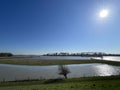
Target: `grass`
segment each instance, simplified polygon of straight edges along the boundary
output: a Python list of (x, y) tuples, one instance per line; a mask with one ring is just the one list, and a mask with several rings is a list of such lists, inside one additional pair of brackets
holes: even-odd
[(80, 78), (64, 79), (57, 80), (53, 79), (54, 80), (49, 80), (33, 81), (23, 81), (19, 82), (21, 81), (17, 82), (4, 82), (0, 83), (0, 90), (120, 90), (120, 76), (109, 76), (104, 77), (92, 77)]
[(120, 66), (120, 62), (111, 61), (99, 60), (94, 60), (96, 59), (90, 60), (42, 60), (34, 59), (20, 58), (0, 58), (0, 64), (9, 64), (24, 65), (43, 65), (41, 66), (46, 65), (53, 65), (68, 64), (81, 64), (96, 63), (100, 63), (107, 64), (111, 65)]

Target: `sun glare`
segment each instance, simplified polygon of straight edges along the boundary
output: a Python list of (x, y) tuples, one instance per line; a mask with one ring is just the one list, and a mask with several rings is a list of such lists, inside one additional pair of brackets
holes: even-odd
[(106, 18), (108, 15), (108, 10), (104, 9), (100, 11), (99, 16), (102, 18)]

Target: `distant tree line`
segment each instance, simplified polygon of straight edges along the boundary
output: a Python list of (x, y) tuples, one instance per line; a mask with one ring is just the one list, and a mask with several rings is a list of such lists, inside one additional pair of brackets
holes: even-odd
[(14, 55), (11, 53), (0, 53), (0, 57), (10, 57)]

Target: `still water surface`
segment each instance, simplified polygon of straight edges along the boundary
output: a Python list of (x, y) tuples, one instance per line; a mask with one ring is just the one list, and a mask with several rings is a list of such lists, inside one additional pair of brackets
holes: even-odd
[[(16, 58), (20, 60), (26, 59), (35, 60), (35, 59), (40, 60), (91, 60), (91, 58), (95, 59), (99, 59), (98, 60), (102, 58), (100, 57), (88, 57), (74, 56), (23, 56), (19, 58), (16, 57), (11, 59), (16, 59)], [(120, 56), (103, 56), (102, 60), (115, 61), (119, 61), (120, 63)]]
[[(0, 65), (0, 81), (4, 81), (2, 80), (9, 81), (19, 80), (30, 79), (45, 79), (58, 78), (63, 76), (58, 75), (58, 66), (55, 65), (51, 66), (33, 66), (17, 65), (1, 64)], [(105, 76), (116, 75), (120, 74), (120, 66), (113, 66), (105, 64), (102, 64), (95, 63), (91, 64), (79, 64), (65, 65), (70, 69), (71, 73), (69, 74), (68, 75), (69, 78), (75, 77), (79, 77), (96, 76)]]

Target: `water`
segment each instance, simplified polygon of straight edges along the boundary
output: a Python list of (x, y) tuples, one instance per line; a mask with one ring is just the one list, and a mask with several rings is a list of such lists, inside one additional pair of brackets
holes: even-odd
[[(99, 59), (100, 61), (101, 57), (88, 57), (74, 56), (42, 56), (40, 57), (31, 57), (35, 59), (40, 59), (49, 60), (47, 59), (51, 60), (55, 59), (53, 60), (63, 60), (61, 59), (66, 60), (91, 60), (91, 58), (95, 59)], [(102, 60), (115, 61), (119, 61), (120, 63), (120, 56), (103, 56)]]
[[(0, 81), (12, 81), (16, 80), (33, 79), (50, 79), (62, 77), (61, 75), (58, 75), (58, 66), (55, 65), (51, 66), (33, 66), (17, 65), (1, 64), (0, 65)], [(103, 76), (118, 75), (120, 72), (120, 67), (118, 66), (113, 66), (105, 64), (102, 64), (94, 63), (92, 64), (78, 64), (66, 65), (70, 70), (70, 72), (72, 73), (68, 74), (68, 78), (76, 77), (80, 77), (95, 76)]]
[[(116, 61), (120, 62), (120, 56), (105, 56), (104, 55), (103, 60), (112, 61)], [(102, 58), (98, 57), (93, 58), (96, 59), (100, 60)]]
[[(27, 59), (31, 59), (35, 60), (33, 59), (46, 60), (64, 60), (62, 59), (67, 60), (87, 60), (91, 58), (92, 57), (88, 57), (74, 56), (25, 56), (27, 57), (24, 56), (20, 57), (19, 58), (19, 59), (24, 59), (22, 58)], [(14, 56), (16, 58), (17, 58), (19, 57)]]
[[(74, 56), (29, 56), (23, 57), (24, 56), (20, 57), (19, 60), (28, 59), (33, 60), (37, 59), (38, 60), (91, 60), (91, 58), (95, 59), (99, 59), (98, 60), (102, 58), (98, 57), (88, 57)], [(102, 60), (103, 58), (103, 60), (114, 61), (119, 61), (120, 63), (120, 56), (103, 56)], [(16, 59), (16, 58), (19, 59), (17, 57), (11, 59)]]

